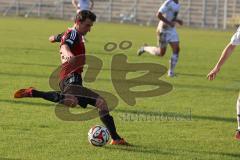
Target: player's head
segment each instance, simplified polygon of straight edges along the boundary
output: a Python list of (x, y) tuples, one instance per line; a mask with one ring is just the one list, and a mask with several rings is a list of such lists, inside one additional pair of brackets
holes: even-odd
[(92, 29), (90, 28), (94, 25), (93, 24), (96, 20), (96, 15), (92, 12), (88, 10), (84, 10), (80, 11), (76, 16), (75, 19), (75, 23), (76, 27), (80, 33), (84, 35)]

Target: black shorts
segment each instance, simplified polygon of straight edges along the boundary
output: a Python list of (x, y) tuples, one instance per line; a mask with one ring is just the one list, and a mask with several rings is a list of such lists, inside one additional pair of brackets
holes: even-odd
[(65, 78), (60, 82), (60, 86), (61, 92), (63, 95), (66, 94), (70, 94), (76, 96), (78, 99), (79, 103), (78, 103), (81, 107), (86, 108), (88, 104), (95, 106), (96, 104), (96, 100), (99, 96), (98, 94), (87, 88), (82, 86), (82, 78), (80, 74), (76, 73), (72, 73), (71, 75)]

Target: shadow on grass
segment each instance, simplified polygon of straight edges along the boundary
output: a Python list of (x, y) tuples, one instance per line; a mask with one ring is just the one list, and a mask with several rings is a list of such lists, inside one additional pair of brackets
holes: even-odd
[[(188, 113), (170, 112), (158, 112), (140, 111), (129, 110), (119, 109), (115, 109), (114, 111), (117, 113), (130, 114), (134, 116), (143, 115), (147, 117), (147, 116), (151, 118), (151, 116), (154, 117), (169, 117), (170, 120), (174, 120), (176, 117), (186, 121), (203, 120), (207, 120), (221, 122), (228, 122), (233, 123), (237, 120), (234, 118), (220, 117), (214, 116), (196, 115)], [(55, 107), (55, 103), (36, 102), (19, 101), (13, 100), (4, 99), (0, 99), (0, 102), (10, 103), (13, 104), (30, 105), (48, 107)], [(162, 119), (165, 120), (167, 119)], [(132, 120), (127, 120), (130, 121)]]
[(38, 102), (32, 102), (22, 101), (10, 100), (4, 99), (0, 99), (0, 102), (8, 103), (13, 104), (28, 105), (40, 106), (49, 107), (55, 107), (55, 104), (54, 103), (50, 103)]
[(203, 151), (189, 150), (175, 149), (176, 151), (192, 153), (199, 154), (214, 156), (225, 156), (233, 158), (235, 158), (239, 159), (240, 155), (239, 153), (232, 153), (222, 152), (208, 151)]
[(177, 76), (182, 76), (193, 77), (197, 77), (206, 78), (206, 75), (204, 74), (194, 74), (190, 73), (192, 74), (186, 73), (177, 73), (176, 72)]
[(229, 91), (239, 91), (239, 89), (237, 88), (219, 87), (213, 87), (206, 85), (197, 85), (183, 84), (179, 84), (173, 83), (175, 84), (171, 84), (175, 87), (180, 88), (184, 88), (197, 90), (201, 89), (199, 90), (207, 90), (222, 91), (224, 92)]
[(218, 152), (207, 151), (203, 151), (189, 150), (179, 149), (163, 148), (154, 148), (147, 146), (134, 145), (132, 146), (107, 146), (104, 148), (111, 150), (120, 150), (130, 152), (143, 153), (159, 155), (176, 156), (184, 158), (185, 155), (194, 154), (201, 154), (204, 156), (208, 155), (213, 156), (226, 156), (232, 158), (239, 158), (240, 156), (240, 154), (236, 153)]
[(8, 158), (6, 158), (0, 157), (0, 160), (22, 160), (20, 159)]
[[(170, 84), (172, 85), (176, 88), (184, 88), (196, 90), (206, 90), (223, 91), (223, 92), (230, 91), (239, 91), (239, 89), (235, 87), (220, 87), (214, 86), (214, 87), (207, 85), (197, 85), (185, 84), (181, 84), (173, 83), (175, 84)], [(1, 77), (2, 76), (19, 77), (25, 77), (42, 78), (49, 79), (50, 75), (51, 74), (47, 75), (32, 74), (24, 73), (20, 74), (16, 73), (12, 73), (0, 72)], [(109, 81), (118, 81), (118, 83), (127, 83), (129, 82), (124, 79), (113, 79), (113, 78), (109, 76), (108, 78), (98, 78), (97, 81), (100, 82), (105, 82), (109, 83)], [(158, 83), (149, 81), (144, 81), (144, 79), (139, 79), (141, 80), (132, 81), (132, 82), (137, 84), (141, 82), (147, 83), (145, 84), (147, 85), (158, 85)], [(115, 70), (107, 68), (102, 68), (101, 71), (106, 71), (110, 72), (112, 71), (119, 72), (117, 71), (121, 72), (123, 70)], [(36, 64), (36, 66), (47, 66), (49, 65), (40, 64)], [(31, 65), (33, 64), (22, 63), (25, 65)], [(90, 70), (98, 70), (97, 68), (93, 68)], [(86, 81), (87, 77), (84, 77), (84, 81)], [(154, 74), (158, 74), (158, 72), (154, 73), (153, 71)], [(144, 72), (140, 72), (138, 73), (142, 73)], [(124, 93), (123, 91), (122, 93)], [(206, 81), (207, 83), (207, 80)]]
[(42, 78), (46, 78), (46, 79), (50, 77), (45, 75), (30, 74), (24, 74), (26, 73), (23, 74), (9, 73), (0, 72), (0, 75), (3, 76), (19, 77), (29, 77)]
[(114, 150), (119, 150), (131, 152), (142, 153), (153, 154), (164, 155), (179, 156), (179, 154), (178, 153), (174, 153), (169, 151), (165, 151), (159, 148), (160, 149), (154, 148), (141, 146), (139, 145), (123, 146), (118, 145), (116, 146), (106, 146), (105, 149)]
[[(32, 66), (48, 67), (55, 67), (56, 69), (61, 66), (61, 65), (57, 63), (56, 65), (48, 64), (42, 64), (34, 63), (20, 62), (22, 63), (18, 62), (0, 62), (0, 64), (16, 65)], [(129, 69), (120, 69), (104, 68), (100, 68), (101, 71), (118, 71), (120, 72), (125, 71), (129, 71)], [(100, 69), (93, 66), (90, 70), (98, 70)], [(152, 73), (157, 74), (159, 74), (159, 71), (152, 71)], [(146, 71), (137, 71), (140, 73), (146, 73)], [(3, 73), (6, 74), (8, 73)]]
[[(194, 77), (197, 77), (207, 80), (207, 73), (205, 74), (200, 74), (186, 73), (176, 73), (177, 76)], [(218, 77), (218, 79), (225, 80), (231, 80), (232, 82), (232, 79), (228, 77)]]
[(9, 50), (13, 50), (15, 52), (17, 50), (25, 52), (23, 53), (27, 53), (31, 52), (31, 54), (35, 54), (39, 52), (34, 52), (37, 51), (44, 52), (49, 51), (50, 52), (54, 52), (55, 50), (43, 48), (36, 48), (22, 47), (9, 47), (9, 46), (6, 48), (5, 49)]
[(59, 67), (57, 65), (47, 64), (41, 64), (33, 63), (29, 63), (21, 62), (23, 63), (15, 62), (0, 62), (0, 64), (16, 65), (18, 65), (30, 66), (34, 66), (49, 67)]
[[(240, 158), (240, 154), (234, 153), (219, 152), (214, 152), (204, 151), (200, 151), (200, 153), (204, 154), (217, 155), (226, 156), (234, 158), (238, 158), (239, 159)], [(195, 152), (197, 151), (192, 151)]]

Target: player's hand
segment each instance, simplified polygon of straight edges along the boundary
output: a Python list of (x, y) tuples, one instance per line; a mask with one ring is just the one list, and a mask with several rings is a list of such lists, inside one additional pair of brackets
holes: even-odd
[(211, 70), (207, 76), (208, 79), (210, 80), (214, 80), (215, 79), (217, 74), (220, 70), (220, 68), (216, 67), (215, 67), (212, 71)]
[(177, 20), (177, 22), (179, 25), (183, 25), (183, 21), (181, 20)]
[(55, 43), (55, 37), (53, 35), (49, 37), (49, 40), (51, 43)]
[(74, 95), (68, 94), (63, 95), (65, 96), (63, 102), (62, 102), (65, 106), (72, 107), (73, 108), (77, 106), (78, 102), (77, 96), (76, 98)]
[(172, 20), (169, 24), (170, 27), (174, 27), (175, 26), (175, 22), (173, 21)]

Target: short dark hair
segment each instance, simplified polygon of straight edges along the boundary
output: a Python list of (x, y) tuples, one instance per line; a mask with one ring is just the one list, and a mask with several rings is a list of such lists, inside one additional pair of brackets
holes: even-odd
[(83, 10), (79, 12), (78, 12), (75, 18), (75, 23), (81, 21), (79, 22), (83, 22), (87, 19), (89, 19), (93, 22), (97, 21), (96, 20), (96, 15), (92, 12), (88, 10)]

